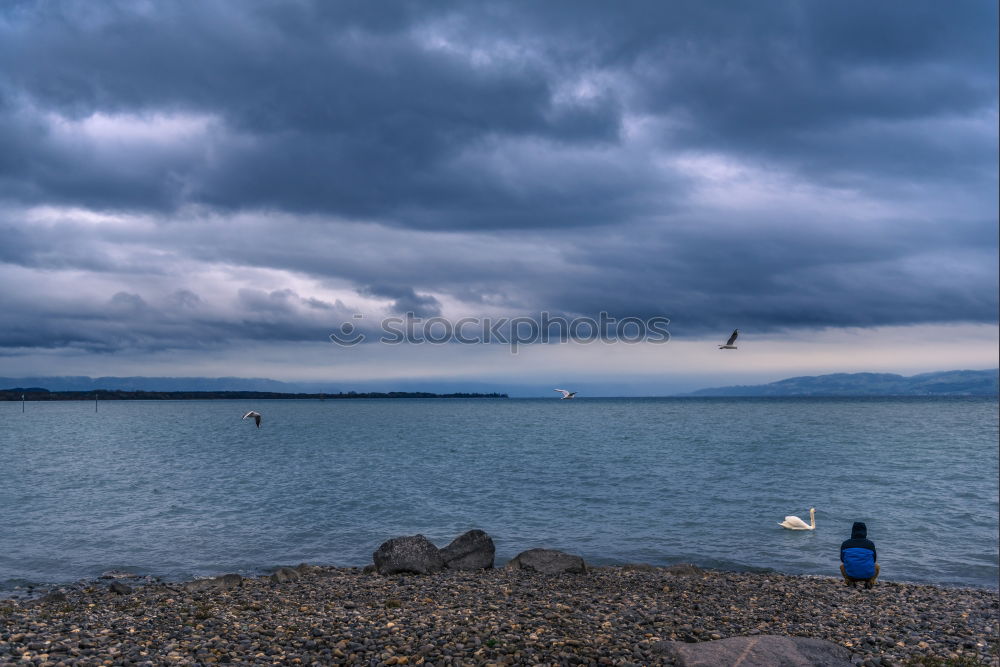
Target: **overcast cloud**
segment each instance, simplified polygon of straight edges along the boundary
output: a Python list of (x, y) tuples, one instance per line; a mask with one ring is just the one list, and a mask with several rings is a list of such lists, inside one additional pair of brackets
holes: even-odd
[(0, 8), (0, 355), (8, 359), (52, 350), (95, 355), (94, 376), (108, 355), (318, 342), (354, 314), (444, 316), (561, 314), (669, 317), (674, 339), (721, 339), (735, 326), (758, 335), (807, 336), (820, 329), (997, 324), (998, 180), (997, 5), (992, 2), (685, 3), (521, 2), (492, 3), (192, 2), (6, 2)]

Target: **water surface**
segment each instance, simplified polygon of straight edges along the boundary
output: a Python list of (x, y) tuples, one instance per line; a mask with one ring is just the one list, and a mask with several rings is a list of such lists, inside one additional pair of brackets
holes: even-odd
[[(27, 583), (67, 582), (118, 568), (175, 579), (234, 571), (250, 574), (281, 564), (366, 565), (380, 542), (395, 536), (422, 533), (440, 546), (471, 527), (486, 530), (496, 542), (498, 565), (529, 547), (550, 547), (578, 554), (593, 564), (693, 562), (706, 567), (836, 575), (839, 546), (855, 520), (865, 521), (877, 546), (883, 579), (996, 587), (998, 570), (998, 410), (994, 399), (579, 399), (572, 400), (363, 399), (319, 401), (105, 401), (96, 414), (91, 402), (50, 402), (0, 403), (0, 590)], [(776, 525), (788, 513), (808, 519), (809, 506), (818, 509), (816, 531), (787, 531)], [(262, 429), (239, 418), (249, 408), (264, 413)]]

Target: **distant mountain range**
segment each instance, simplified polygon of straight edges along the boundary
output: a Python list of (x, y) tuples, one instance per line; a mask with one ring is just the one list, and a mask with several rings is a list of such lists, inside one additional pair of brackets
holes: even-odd
[(901, 375), (885, 373), (843, 373), (815, 376), (795, 377), (761, 385), (743, 385), (700, 389), (685, 396), (714, 397), (844, 396), (998, 396), (998, 375), (1000, 369), (987, 370), (960, 370), (926, 373), (907, 377)]

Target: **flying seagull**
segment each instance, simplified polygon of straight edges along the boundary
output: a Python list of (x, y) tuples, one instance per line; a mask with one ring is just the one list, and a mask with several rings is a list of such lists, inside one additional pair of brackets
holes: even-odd
[(724, 345), (720, 345), (718, 349), (737, 349), (737, 346), (734, 344), (739, 334), (738, 329), (735, 329), (732, 333), (728, 340)]
[(244, 419), (253, 418), (256, 424), (257, 428), (260, 428), (262, 417), (260, 413), (254, 411), (250, 411), (241, 418)]
[(563, 394), (562, 398), (563, 400), (568, 399), (573, 399), (577, 392), (570, 392), (564, 389), (554, 389), (554, 391), (560, 392)]

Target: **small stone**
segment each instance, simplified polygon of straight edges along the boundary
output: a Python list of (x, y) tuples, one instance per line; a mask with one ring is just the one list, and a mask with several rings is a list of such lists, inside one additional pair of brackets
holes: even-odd
[(300, 572), (296, 569), (285, 567), (281, 567), (270, 576), (270, 580), (274, 583), (281, 584), (299, 580), (300, 578)]
[(512, 569), (522, 569), (547, 574), (574, 573), (586, 573), (586, 564), (581, 557), (568, 554), (557, 550), (545, 549), (532, 549), (521, 553), (508, 562), (506, 567)]
[(183, 589), (187, 592), (196, 592), (215, 589), (227, 590), (241, 586), (244, 578), (238, 574), (227, 574), (218, 577), (191, 581), (184, 584)]

